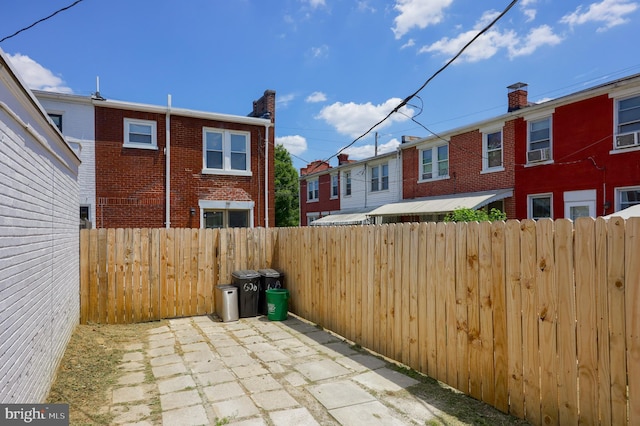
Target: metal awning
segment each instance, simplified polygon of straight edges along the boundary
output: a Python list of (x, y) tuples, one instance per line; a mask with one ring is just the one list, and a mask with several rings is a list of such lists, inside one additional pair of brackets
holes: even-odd
[(346, 225), (362, 225), (370, 223), (368, 216), (371, 209), (367, 209), (365, 210), (345, 210), (334, 213), (311, 222), (311, 226), (323, 226)]
[(501, 189), (501, 190), (454, 194), (441, 196), (436, 196), (402, 202), (387, 204), (375, 209), (369, 213), (369, 216), (398, 216), (405, 215), (409, 216), (451, 212), (459, 208), (463, 208), (478, 209), (492, 202), (513, 196), (513, 189)]

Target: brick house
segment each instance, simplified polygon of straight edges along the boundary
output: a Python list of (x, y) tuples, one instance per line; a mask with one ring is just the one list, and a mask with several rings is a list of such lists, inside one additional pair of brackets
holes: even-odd
[(275, 219), (273, 183), (274, 179), (275, 91), (267, 90), (261, 98), (253, 103), (253, 109), (248, 117), (172, 108), (169, 101), (167, 106), (158, 106), (99, 99), (95, 100), (95, 143), (96, 227), (238, 227), (271, 226)]

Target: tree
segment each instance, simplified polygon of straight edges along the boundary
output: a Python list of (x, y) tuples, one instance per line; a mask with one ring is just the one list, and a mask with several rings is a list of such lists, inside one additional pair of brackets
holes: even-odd
[(506, 220), (506, 214), (498, 209), (492, 208), (489, 213), (483, 210), (475, 210), (468, 208), (459, 208), (450, 213), (447, 214), (444, 219), (445, 222), (452, 222), (489, 221)]
[(275, 145), (275, 223), (277, 227), (299, 226), (299, 195), (298, 172), (294, 167), (290, 155), (284, 146), (280, 145)]

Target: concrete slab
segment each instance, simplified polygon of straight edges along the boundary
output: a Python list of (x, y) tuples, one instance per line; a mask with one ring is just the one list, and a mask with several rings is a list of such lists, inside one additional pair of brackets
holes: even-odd
[(211, 350), (211, 347), (206, 343), (201, 341), (197, 343), (183, 344), (181, 346), (182, 351), (186, 353), (187, 352), (206, 352)]
[(222, 383), (211, 386), (205, 387), (203, 390), (209, 401), (215, 402), (237, 397), (245, 395), (245, 391), (236, 381), (230, 382)]
[(259, 335), (252, 335), (254, 336), (241, 337), (237, 339), (243, 344), (251, 344), (267, 342), (267, 339)]
[(170, 345), (152, 348), (148, 350), (147, 351), (147, 355), (150, 357), (158, 357), (163, 356), (170, 355), (175, 353), (175, 349), (173, 343)]
[(218, 359), (218, 357), (213, 351), (209, 350), (204, 351), (188, 352), (184, 352), (183, 358), (185, 362), (192, 363), (207, 362)]
[(228, 426), (266, 426), (267, 424), (263, 418), (259, 417), (254, 417), (256, 418), (245, 419), (228, 423)]
[(272, 345), (268, 343), (256, 343), (254, 344), (249, 344), (245, 346), (248, 350), (255, 353), (263, 351), (269, 351), (274, 350), (277, 348)]
[(186, 407), (168, 411), (163, 411), (162, 416), (162, 421), (164, 425), (181, 426), (197, 426), (210, 424), (210, 421), (207, 416), (204, 407), (201, 405), (195, 405), (190, 407)]
[(150, 365), (154, 367), (157, 366), (179, 363), (183, 361), (181, 357), (177, 354), (169, 354), (171, 355), (166, 355), (153, 358), (150, 361)]
[(112, 401), (114, 404), (118, 404), (134, 402), (140, 401), (146, 399), (146, 393), (145, 388), (141, 385), (136, 386), (129, 386), (117, 388), (112, 391)]
[(233, 367), (232, 370), (238, 378), (244, 378), (256, 376), (270, 373), (260, 365), (256, 363), (245, 366)]
[(245, 366), (256, 363), (256, 360), (247, 354), (235, 356), (226, 357), (222, 357), (221, 360), (227, 367), (231, 368), (236, 367)]
[(218, 370), (218, 371), (199, 373), (193, 375), (200, 385), (204, 386), (208, 386), (226, 382), (235, 381), (237, 378), (230, 371), (226, 370)]
[(290, 373), (285, 375), (284, 378), (287, 382), (293, 386), (297, 387), (302, 386), (308, 384), (307, 380), (300, 374), (296, 372), (292, 372)]
[(283, 352), (278, 350), (271, 350), (269, 351), (258, 352), (254, 355), (264, 362), (282, 361), (291, 358)]
[(131, 385), (140, 384), (145, 381), (145, 373), (140, 371), (141, 372), (134, 372), (128, 373), (123, 376), (119, 378), (117, 384), (120, 385)]
[(128, 372), (144, 370), (145, 369), (145, 365), (141, 362), (126, 362), (128, 363), (123, 363), (118, 366), (118, 368), (124, 371), (128, 371)]
[(325, 331), (317, 330), (307, 333), (299, 339), (305, 343), (312, 344), (324, 344), (341, 341), (333, 335)]
[(377, 392), (397, 392), (419, 383), (418, 381), (396, 371), (391, 370), (387, 368), (383, 368), (376, 370), (363, 373), (352, 378), (352, 379)]
[(194, 390), (189, 390), (177, 392), (173, 392), (166, 394), (160, 396), (160, 402), (162, 410), (170, 410), (182, 407), (185, 407), (202, 403), (201, 399), (197, 390), (193, 389)]
[(375, 397), (361, 388), (356, 384), (347, 380), (334, 382), (319, 385), (311, 386), (307, 389), (320, 403), (328, 409), (332, 409), (341, 407), (350, 406), (367, 402), (375, 401)]
[(161, 326), (159, 327), (147, 330), (147, 333), (150, 335), (156, 335), (170, 332), (170, 328), (167, 326)]
[(246, 378), (240, 380), (243, 385), (249, 392), (254, 393), (262, 392), (271, 390), (282, 389), (282, 385), (270, 375), (263, 375), (259, 376)]
[(349, 374), (349, 370), (329, 359), (324, 359), (324, 360), (308, 362), (294, 367), (297, 370), (304, 376), (313, 382), (317, 381), (341, 376)]
[(354, 371), (358, 372), (362, 372), (370, 370), (374, 370), (385, 367), (387, 364), (384, 360), (368, 355), (363, 355), (359, 354), (348, 357), (343, 357), (335, 358), (336, 362)]
[(147, 346), (151, 349), (162, 347), (167, 347), (165, 346), (173, 347), (175, 344), (175, 338), (171, 335), (170, 337), (158, 340), (150, 340)]
[(183, 390), (187, 388), (191, 388), (196, 386), (196, 385), (191, 375), (183, 375), (176, 377), (160, 380), (157, 383), (159, 391), (162, 394)]
[(269, 416), (274, 424), (280, 426), (301, 426), (299, 425), (311, 426), (320, 425), (306, 408), (300, 407), (301, 408), (296, 408), (279, 411), (271, 412), (270, 411)]
[(259, 415), (260, 411), (249, 397), (245, 395), (241, 397), (213, 403), (211, 405), (217, 417), (221, 419), (226, 417), (234, 419)]
[(220, 360), (208, 360), (201, 362), (188, 362), (186, 363), (192, 372), (196, 373), (200, 373), (216, 371), (226, 369), (226, 365), (225, 367)]
[(149, 342), (161, 341), (163, 340), (170, 339), (174, 339), (174, 335), (167, 327), (167, 331), (162, 333), (154, 334), (149, 334), (148, 338)]
[(155, 378), (160, 378), (167, 377), (179, 374), (182, 374), (187, 372), (186, 366), (182, 363), (177, 363), (175, 364), (170, 364), (154, 367), (152, 367), (152, 372)]
[(357, 426), (364, 425), (373, 426), (377, 425), (386, 426), (404, 426), (409, 424), (393, 416), (391, 412), (388, 408), (378, 401), (372, 402), (334, 409), (329, 411), (332, 416), (343, 426)]
[(144, 359), (144, 354), (141, 352), (128, 352), (123, 355), (122, 362), (143, 361)]
[(299, 407), (300, 405), (291, 395), (284, 390), (275, 390), (253, 394), (252, 398), (260, 408), (269, 411), (292, 407)]
[(143, 419), (151, 415), (151, 409), (148, 405), (144, 404), (140, 404), (138, 405), (125, 405), (113, 406), (111, 410), (111, 414), (114, 415), (113, 423), (118, 424), (129, 424), (141, 421)]
[(249, 352), (244, 346), (238, 345), (234, 345), (236, 346), (232, 346), (216, 348), (216, 350), (220, 356), (224, 357), (228, 357), (245, 356), (249, 354)]

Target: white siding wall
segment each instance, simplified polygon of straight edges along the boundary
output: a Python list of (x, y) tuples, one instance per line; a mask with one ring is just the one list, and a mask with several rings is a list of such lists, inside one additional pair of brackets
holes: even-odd
[(71, 144), (79, 144), (81, 148), (79, 154), (82, 163), (79, 168), (80, 200), (80, 205), (90, 205), (90, 219), (94, 229), (96, 222), (95, 218), (96, 210), (95, 173), (95, 118), (94, 107), (89, 97), (51, 94), (44, 92), (35, 92), (36, 96), (47, 113), (62, 114), (62, 133)]
[(32, 403), (44, 401), (71, 334), (79, 319), (79, 254), (77, 159), (63, 143), (62, 139), (47, 123), (44, 116), (17, 82), (5, 68), (0, 75), (0, 182), (0, 403)]
[[(399, 162), (395, 152), (394, 154), (370, 159), (356, 163), (352, 166), (342, 166), (340, 179), (341, 181), (341, 210), (352, 209), (356, 209), (368, 207), (375, 207), (401, 200), (401, 173), (399, 173)], [(370, 192), (370, 166), (379, 165), (386, 162), (389, 167), (389, 190)], [(351, 171), (352, 187), (352, 195), (349, 197), (344, 196), (345, 171)]]

